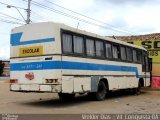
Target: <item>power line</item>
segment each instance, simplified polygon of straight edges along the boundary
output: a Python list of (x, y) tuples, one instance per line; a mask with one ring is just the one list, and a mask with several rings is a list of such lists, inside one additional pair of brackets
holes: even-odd
[(18, 6), (11, 5), (6, 3), (0, 2), (0, 4), (2, 4), (6, 6), (10, 6), (15, 7), (20, 9), (27, 10), (23, 8)]
[(114, 26), (101, 21), (95, 19), (88, 16), (82, 14), (74, 11), (72, 10), (59, 5), (47, 0), (43, 0), (49, 3), (64, 9), (74, 13), (78, 15), (82, 16), (91, 20), (104, 24), (108, 26), (118, 28)]
[(122, 31), (130, 33), (129, 32), (129, 31), (124, 30), (117, 28), (117, 27), (106, 23), (93, 18), (80, 13), (76, 12), (72, 10), (59, 5), (50, 1), (46, 0), (43, 0), (49, 3), (64, 9), (76, 14), (84, 17), (97, 22), (108, 26), (114, 28), (118, 30), (118, 29)]
[(3, 22), (13, 24), (19, 24), (24, 25), (21, 23), (9, 20), (4, 19), (0, 19), (0, 22)]
[[(32, 9), (32, 11), (36, 16), (37, 14), (37, 18), (39, 16), (41, 19), (46, 20), (48, 20), (34, 11)], [(31, 17), (32, 17), (32, 16), (31, 15)]]
[(22, 22), (24, 21), (20, 19), (14, 17), (1, 12), (0, 13), (0, 14), (8, 17)]
[[(126, 33), (132, 35), (132, 33), (120, 30), (106, 26), (101, 25), (88, 21), (77, 17), (63, 12), (52, 8), (39, 3), (35, 1), (32, 1), (32, 4), (42, 8), (45, 9), (47, 9), (58, 14), (65, 15), (63, 16), (69, 17), (73, 19), (78, 20), (82, 22), (83, 22), (97, 26), (101, 27), (108, 30), (111, 30), (123, 33)], [(23, 0), (25, 1), (27, 0)]]
[[(69, 17), (73, 19), (79, 20), (79, 21), (83, 22), (97, 26), (104, 28), (108, 30), (108, 29), (119, 32), (124, 33), (131, 34), (133, 34), (128, 31), (121, 30), (116, 28), (113, 26), (109, 24), (107, 24), (103, 22), (92, 18), (82, 14), (66, 8), (56, 4), (47, 0), (44, 0), (47, 2), (55, 5), (69, 11), (82, 16), (94, 21), (99, 22), (99, 23), (107, 25), (107, 26), (100, 25), (89, 21), (85, 20), (69, 14), (63, 12), (52, 8), (39, 3), (35, 1), (33, 1), (33, 4), (37, 6), (42, 8), (47, 9), (58, 14), (65, 15), (63, 16)], [(22, 7), (14, 6), (10, 5), (10, 6), (15, 7), (16, 9), (16, 7), (20, 9), (27, 10), (29, 13), (30, 11), (30, 10), (28, 11), (28, 9), (20, 8)], [(10, 4), (8, 4), (1, 2), (0, 3), (5, 5), (9, 5)], [(26, 2), (30, 1), (32, 0), (23, 0)]]

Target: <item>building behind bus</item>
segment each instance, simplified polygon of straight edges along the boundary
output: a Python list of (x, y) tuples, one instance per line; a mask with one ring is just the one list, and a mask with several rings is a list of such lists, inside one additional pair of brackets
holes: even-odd
[(0, 76), (4, 76), (2, 77), (6, 76), (10, 76), (10, 61), (8, 60), (0, 60)]

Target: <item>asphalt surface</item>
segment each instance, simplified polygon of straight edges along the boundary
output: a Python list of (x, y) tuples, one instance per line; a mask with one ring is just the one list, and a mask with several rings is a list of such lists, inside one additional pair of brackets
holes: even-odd
[(7, 114), (5, 113), (16, 114), (68, 114), (75, 114), (92, 113), (96, 113), (117, 114), (121, 114), (121, 113), (125, 114), (129, 113), (133, 114), (140, 114), (159, 113), (160, 115), (160, 91), (155, 91), (143, 90), (141, 94), (142, 95), (136, 96), (138, 95), (133, 95), (129, 92), (128, 91), (124, 91), (114, 92), (107, 96), (107, 98), (103, 101), (93, 101), (89, 99), (86, 95), (80, 96), (76, 96), (74, 100), (68, 101), (60, 101), (56, 93), (26, 93), (10, 92), (9, 89), (9, 84), (7, 83), (0, 83), (0, 113)]
[[(65, 101), (61, 101), (56, 93), (27, 93), (13, 92), (9, 91), (9, 83), (2, 83), (1, 81), (0, 86), (0, 114), (19, 114), (30, 115), (30, 117), (28, 116), (23, 116), (24, 120), (37, 119), (41, 120), (45, 116), (41, 117), (40, 115), (42, 115), (47, 114), (45, 119), (53, 118), (52, 114), (53, 115), (61, 114), (62, 115), (58, 115), (55, 119), (60, 119), (57, 117), (61, 117), (65, 119), (65, 120), (70, 119), (70, 115), (67, 118), (67, 114), (71, 114), (73, 119), (78, 119), (73, 115), (74, 114), (78, 114), (78, 116), (80, 116), (84, 114), (160, 114), (160, 91), (156, 91), (148, 89), (143, 89), (141, 94), (137, 96), (132, 94), (128, 91), (120, 91), (114, 92), (109, 94), (104, 101), (93, 101), (89, 99), (87, 95), (79, 96), (78, 94), (73, 100)], [(33, 114), (38, 114), (38, 116), (32, 117)], [(82, 117), (77, 118), (82, 120)], [(159, 118), (157, 119), (160, 119), (160, 115)], [(25, 119), (28, 118), (30, 119)]]

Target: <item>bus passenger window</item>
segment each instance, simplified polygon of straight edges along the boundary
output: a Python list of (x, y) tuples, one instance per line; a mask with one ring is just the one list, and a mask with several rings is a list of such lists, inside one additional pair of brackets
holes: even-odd
[(111, 44), (107, 43), (105, 44), (106, 54), (106, 58), (112, 58), (112, 53)]
[(72, 36), (68, 34), (63, 34), (62, 36), (62, 40), (63, 44), (62, 42), (63, 46), (63, 52), (66, 53), (72, 53), (73, 49), (72, 51)]
[(95, 51), (94, 40), (88, 39), (86, 39), (86, 52), (87, 56), (95, 56)]
[(132, 57), (132, 49), (130, 48), (126, 48), (127, 56), (127, 61), (133, 62), (132, 61), (133, 58)]
[(148, 62), (148, 56), (146, 52), (147, 51), (143, 51), (142, 60), (142, 71), (145, 72), (149, 72), (150, 71), (149, 68), (149, 62), (148, 64), (149, 60)]
[(120, 50), (121, 54), (121, 58), (123, 61), (127, 59), (126, 54), (126, 48), (125, 47), (121, 47)]
[(119, 57), (119, 53), (118, 46), (117, 45), (113, 45), (112, 48), (113, 53), (113, 57), (114, 59), (118, 59)]
[(101, 41), (96, 41), (96, 56), (99, 57), (104, 57), (104, 49), (103, 42)]
[(135, 50), (133, 50), (133, 61), (136, 62), (137, 62), (137, 51)]
[(149, 69), (150, 64), (149, 66), (149, 60), (147, 55), (148, 54), (144, 52), (143, 55), (142, 59), (143, 57), (142, 62), (142, 71), (145, 72), (150, 72), (150, 67)]
[(137, 61), (138, 63), (142, 63), (142, 52), (139, 50), (137, 50)]
[(74, 53), (81, 54), (85, 53), (84, 52), (84, 42), (83, 37), (75, 36), (74, 36), (73, 37), (74, 43), (73, 41), (74, 45)]

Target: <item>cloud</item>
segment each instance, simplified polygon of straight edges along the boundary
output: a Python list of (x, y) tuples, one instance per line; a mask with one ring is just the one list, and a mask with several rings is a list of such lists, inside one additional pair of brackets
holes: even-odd
[[(58, 10), (85, 20), (108, 27), (112, 25), (120, 29), (128, 31), (134, 34), (142, 34), (158, 32), (160, 31), (160, 23), (159, 25), (160, 18), (159, 13), (160, 9), (159, 7), (160, 1), (158, 0), (53, 0), (55, 1), (49, 0), (49, 1), (53, 2), (59, 5), (72, 10), (93, 18), (99, 21), (101, 21), (106, 24), (104, 24), (100, 23), (68, 11), (58, 7), (52, 4), (48, 3), (44, 0), (34, 0), (37, 2), (50, 7), (56, 10)], [(32, 8), (31, 15), (31, 20), (36, 22), (39, 21), (51, 21), (60, 22), (76, 28), (78, 23), (79, 23), (79, 29), (92, 32), (98, 34), (106, 36), (109, 35), (127, 35), (126, 33), (118, 32), (114, 31), (110, 29), (106, 29), (96, 26), (79, 21), (56, 13), (52, 11), (46, 10), (37, 6), (33, 5), (33, 1), (31, 1), (31, 10)], [(10, 30), (16, 26), (19, 26), (6, 23), (0, 22), (1, 25), (0, 30), (0, 54), (1, 54), (0, 58), (9, 58), (9, 48)], [(12, 8), (9, 9), (5, 6), (0, 4), (0, 12), (2, 12), (20, 19), (22, 19), (22, 18), (16, 9)], [(21, 0), (6, 0), (2, 2), (8, 3), (12, 5), (18, 6), (23, 8), (27, 8), (27, 3)], [(20, 10), (20, 11), (26, 19), (26, 11), (22, 10)]]
[(64, 6), (64, 7), (69, 9), (78, 11), (79, 12), (85, 11), (88, 12), (88, 8), (92, 7), (95, 3), (94, 4), (95, 0), (77, 0), (79, 1), (75, 0), (62, 0), (56, 3), (60, 4), (58, 5)]
[[(116, 6), (119, 5), (123, 5), (124, 6), (128, 4), (133, 6), (138, 5), (138, 6), (150, 3), (158, 2), (158, 0), (109, 0), (105, 2), (112, 4)], [(104, 1), (105, 1), (106, 0), (104, 0)]]
[(0, 48), (0, 55), (1, 53), (0, 58), (1, 59), (9, 59), (10, 57), (10, 47), (11, 46), (7, 45)]

